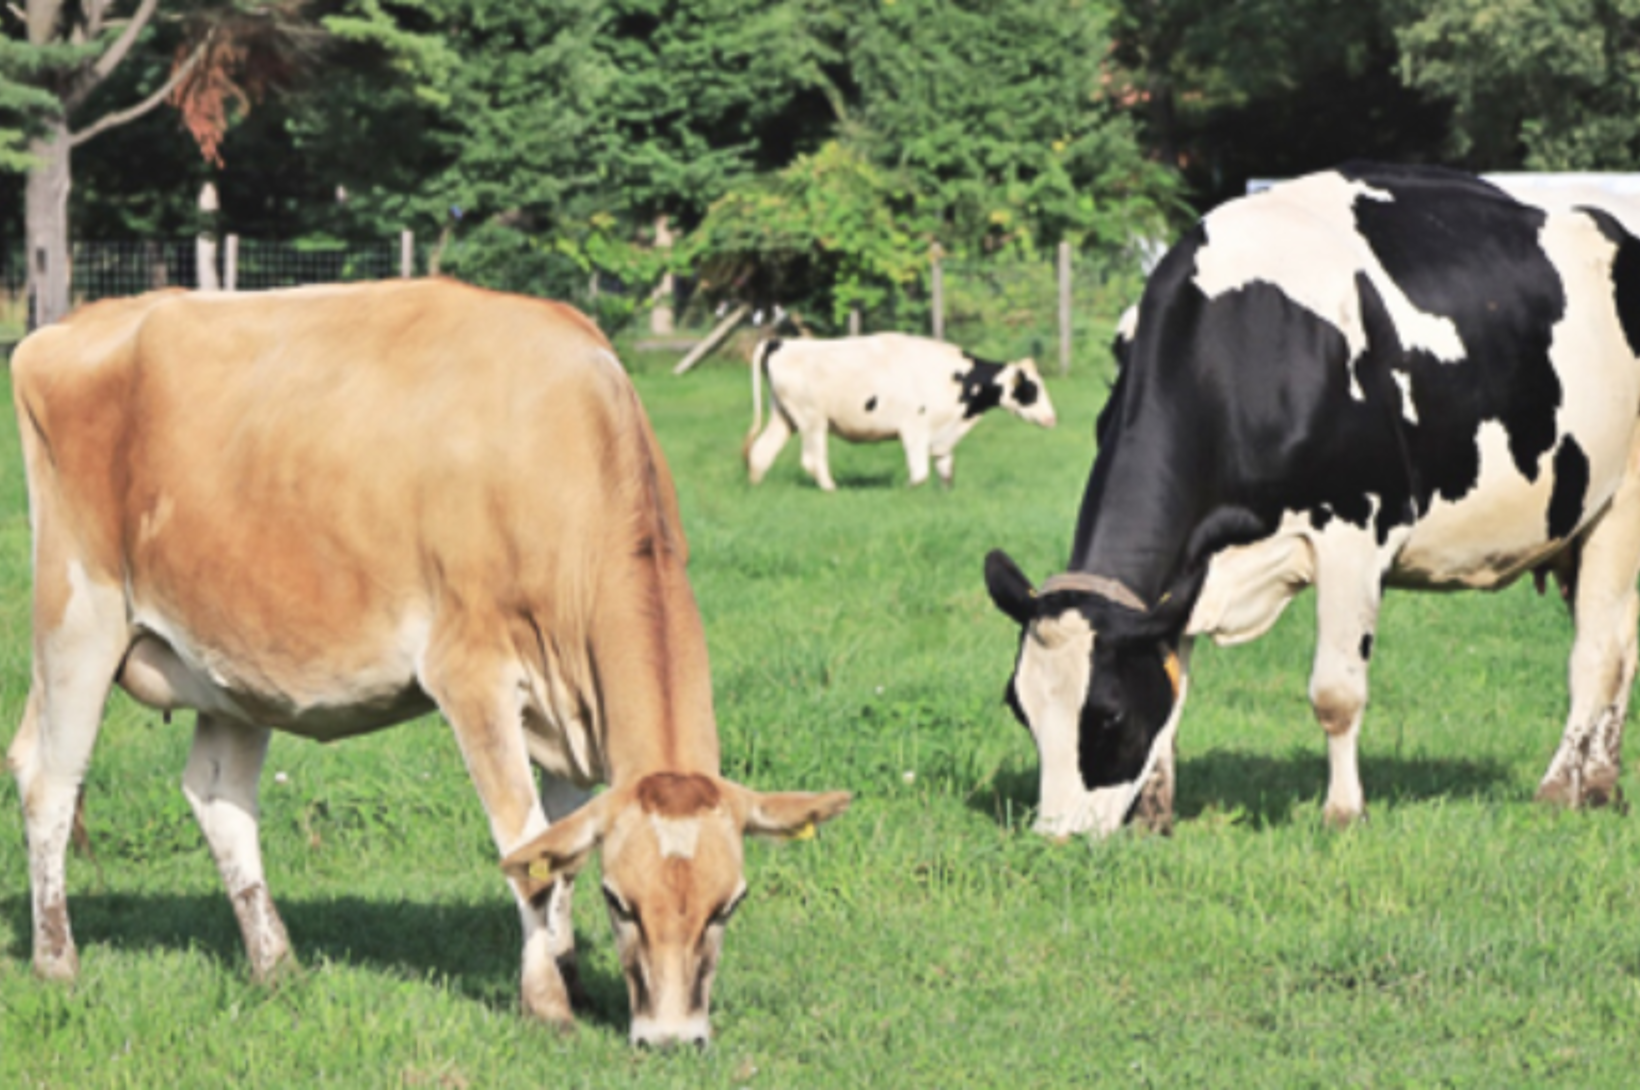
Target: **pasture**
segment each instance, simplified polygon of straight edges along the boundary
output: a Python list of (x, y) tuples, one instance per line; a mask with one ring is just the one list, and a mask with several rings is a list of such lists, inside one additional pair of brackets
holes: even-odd
[[(178, 784), (192, 727), (114, 697), (88, 780), (87, 816), (94, 857), (70, 857), (70, 899), (84, 966), (75, 987), (43, 986), (28, 973), (28, 888), (20, 812), (11, 776), (0, 779), (0, 1086), (179, 1086), (1398, 1086), (1633, 1085), (1640, 1047), (1640, 816), (1547, 812), (1529, 799), (1560, 734), (1570, 621), (1526, 582), (1494, 596), (1390, 595), (1384, 609), (1362, 750), (1370, 823), (1340, 834), (1321, 826), (1325, 744), (1305, 701), (1314, 599), (1304, 594), (1272, 634), (1247, 648), (1200, 647), (1181, 737), (1177, 834), (1052, 845), (1028, 832), (1036, 786), (1035, 749), (1001, 703), (1017, 633), (987, 600), (980, 573), (985, 550), (1004, 545), (1037, 581), (1064, 562), (1110, 363), (1100, 354), (1051, 387), (1062, 425), (1049, 433), (994, 415), (962, 443), (955, 490), (907, 490), (899, 445), (830, 447), (839, 494), (821, 495), (787, 448), (762, 487), (747, 487), (738, 451), (749, 417), (746, 370), (719, 360), (677, 380), (662, 359), (626, 354), (677, 480), (710, 647), (726, 773), (759, 788), (853, 789), (855, 807), (812, 841), (748, 845), (750, 896), (730, 928), (712, 1007), (716, 1040), (708, 1053), (636, 1053), (626, 1046), (626, 997), (592, 870), (581, 880), (576, 914), (583, 974), (597, 1006), (564, 1038), (517, 1016), (518, 925), (479, 806), (447, 729), (432, 719), (329, 748), (276, 737), (263, 782), (263, 835), (269, 879), (303, 968), (274, 989), (250, 985), (232, 913)], [(0, 435), (0, 737), (10, 740), (28, 680), (28, 523), (14, 425), (8, 408)]]

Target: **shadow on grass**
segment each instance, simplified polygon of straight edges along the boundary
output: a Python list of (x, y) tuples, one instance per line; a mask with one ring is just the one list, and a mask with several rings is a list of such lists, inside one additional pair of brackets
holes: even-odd
[(834, 481), (840, 490), (890, 490), (904, 487), (900, 475), (896, 472), (845, 472), (834, 474)]
[[(419, 979), (446, 979), (453, 992), (501, 1011), (517, 1011), (521, 936), (517, 911), (506, 901), (490, 905), (388, 902), (345, 896), (337, 899), (277, 901), (299, 964), (310, 967), (324, 961)], [(221, 963), (226, 971), (248, 975), (241, 939), (227, 896), (91, 893), (71, 896), (69, 905), (76, 940), (82, 951), (97, 945), (123, 951), (196, 950)], [(576, 1012), (584, 1021), (624, 1031), (628, 1019), (626, 987), (620, 976), (598, 970), (593, 959), (582, 956), (579, 976), (593, 1008)], [(25, 896), (0, 899), (0, 911), (16, 937), (8, 953), (22, 961), (29, 958), (30, 900)], [(578, 949), (610, 938), (576, 933)]]
[[(1192, 820), (1208, 810), (1241, 812), (1257, 827), (1285, 825), (1313, 810), (1318, 815), (1327, 788), (1328, 768), (1325, 755), (1299, 751), (1280, 756), (1233, 750), (1216, 750), (1205, 755), (1180, 761), (1176, 784), (1175, 810), (1178, 820)], [(1374, 756), (1361, 758), (1361, 776), (1369, 811), (1375, 802), (1412, 802), (1435, 798), (1474, 798), (1492, 795), (1512, 781), (1508, 768), (1497, 760)], [(1038, 805), (1039, 775), (1036, 766), (1004, 769), (971, 796), (968, 805), (1006, 825), (1028, 827), (1024, 817)]]

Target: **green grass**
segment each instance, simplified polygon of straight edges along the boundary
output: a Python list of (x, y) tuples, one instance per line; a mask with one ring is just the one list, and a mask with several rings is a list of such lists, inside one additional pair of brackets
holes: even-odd
[[(1182, 735), (1177, 835), (1051, 845), (1027, 832), (1036, 789), (1035, 751), (1000, 703), (1017, 633), (988, 603), (980, 576), (984, 551), (1002, 544), (1039, 580), (1062, 564), (1090, 457), (1092, 421), (1105, 387), (1099, 364), (1051, 386), (1063, 424), (1047, 434), (1006, 419), (988, 419), (959, 449), (956, 489), (907, 491), (899, 448), (831, 446), (840, 493), (820, 495), (786, 451), (762, 488), (747, 488), (737, 453), (750, 413), (744, 369), (716, 363), (674, 380), (658, 360), (638, 360), (638, 383), (677, 478), (710, 645), (727, 772), (762, 788), (851, 788), (857, 804), (814, 842), (750, 846), (751, 897), (730, 930), (714, 1003), (715, 1046), (706, 1054), (644, 1054), (626, 1047), (626, 1000), (601, 907), (584, 882), (576, 928), (597, 1011), (566, 1039), (524, 1021), (514, 1010), (519, 933), (480, 810), (447, 730), (433, 719), (330, 748), (276, 738), (264, 783), (264, 841), (271, 880), (304, 969), (275, 990), (248, 984), (234, 920), (178, 786), (190, 730), (116, 697), (91, 772), (87, 811), (97, 858), (70, 860), (71, 902), (84, 968), (74, 987), (41, 985), (29, 975), (27, 877), (15, 786), (0, 781), (0, 1086), (1171, 1086), (1630, 1086), (1640, 1075), (1640, 819), (1543, 811), (1529, 798), (1559, 736), (1570, 626), (1559, 606), (1520, 586), (1495, 596), (1391, 596), (1384, 610), (1362, 756), (1371, 822), (1341, 835), (1320, 826), (1325, 747), (1304, 700), (1312, 626), (1307, 595), (1266, 639), (1238, 650), (1201, 649)], [(28, 678), (27, 521), (9, 413), (0, 468), (0, 720), (17, 722)]]

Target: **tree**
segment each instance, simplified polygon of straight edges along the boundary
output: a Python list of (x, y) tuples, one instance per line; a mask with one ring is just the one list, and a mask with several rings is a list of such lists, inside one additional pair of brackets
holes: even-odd
[[(68, 312), (70, 287), (69, 216), (73, 150), (100, 134), (141, 117), (174, 97), (208, 156), (227, 124), (227, 108), (278, 81), (289, 66), (300, 23), (301, 0), (256, 5), (235, 3), (176, 5), (172, 35), (155, 34), (160, 0), (139, 0), (126, 18), (115, 18), (115, 0), (28, 0), (24, 21), (27, 53), (11, 44), (0, 58), (6, 65), (6, 86), (26, 85), (27, 179), (25, 190), (25, 243), (33, 324), (56, 322)], [(146, 49), (164, 48), (170, 36), (169, 63), (149, 65), (150, 77), (131, 102), (109, 103), (99, 95), (115, 72)]]
[(1448, 108), (1397, 77), (1397, 0), (1242, 0), (1234, 5), (1205, 0), (1118, 0), (1107, 67), (1109, 95), (1127, 104), (1142, 126), (1144, 142), (1158, 161), (1176, 167), (1188, 181), (1199, 204), (1210, 205), (1244, 192), (1248, 177), (1282, 177), (1328, 167), (1353, 157), (1425, 162), (1440, 157), (1447, 132)]
[(916, 281), (927, 260), (926, 233), (916, 226), (906, 190), (893, 177), (835, 141), (812, 155), (801, 155), (777, 175), (758, 179), (731, 191), (713, 205), (698, 229), (686, 240), (679, 259), (700, 272), (705, 290), (712, 295), (744, 301), (766, 308), (779, 304), (816, 308), (838, 326), (852, 308), (875, 309), (897, 297)]
[(1156, 231), (1173, 207), (1173, 172), (1146, 159), (1125, 105), (1106, 94), (1103, 63), (1110, 41), (1110, 5), (1092, 0), (899, 0), (893, 3), (852, 3), (837, 9), (849, 111), (841, 136), (883, 167), (905, 171), (918, 211), (935, 222), (937, 236), (949, 251), (982, 254), (1009, 248), (1041, 249), (1068, 237), (1080, 244), (1126, 245), (1134, 234)]
[(1449, 100), (1454, 108), (1449, 153), (1474, 169), (1627, 170), (1640, 158), (1640, 0), (1483, 0), (1436, 0), (1407, 8), (1408, 17), (1395, 33), (1401, 49), (1400, 74), (1409, 85)]

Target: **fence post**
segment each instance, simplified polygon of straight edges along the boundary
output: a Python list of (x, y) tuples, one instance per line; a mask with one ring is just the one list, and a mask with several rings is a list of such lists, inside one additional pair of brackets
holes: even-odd
[(1062, 240), (1058, 246), (1058, 296), (1060, 374), (1065, 376), (1069, 372), (1072, 344), (1072, 308), (1071, 245), (1068, 240)]
[(228, 234), (224, 240), (223, 290), (230, 292), (237, 290), (237, 272), (239, 245), (239, 236), (235, 234)]
[(412, 230), (403, 229), (400, 236), (400, 278), (412, 278), (414, 274), (414, 235)]
[(848, 330), (850, 336), (859, 336), (861, 331), (861, 316), (858, 306), (850, 308), (848, 319)]
[(201, 187), (197, 201), (199, 216), (199, 231), (195, 242), (196, 286), (199, 291), (216, 291), (221, 289), (217, 268), (216, 220), (219, 209), (217, 190), (212, 182), (206, 181)]
[[(676, 293), (676, 281), (673, 273), (669, 270), (662, 274), (660, 281), (649, 299), (652, 305), (650, 313), (650, 333), (662, 336), (671, 335), (675, 330), (674, 302)], [(676, 239), (671, 231), (669, 215), (659, 213), (654, 220), (654, 246), (657, 251), (670, 251)]]
[(931, 280), (932, 335), (935, 340), (944, 341), (944, 292), (942, 258), (944, 252), (937, 242), (930, 247)]

